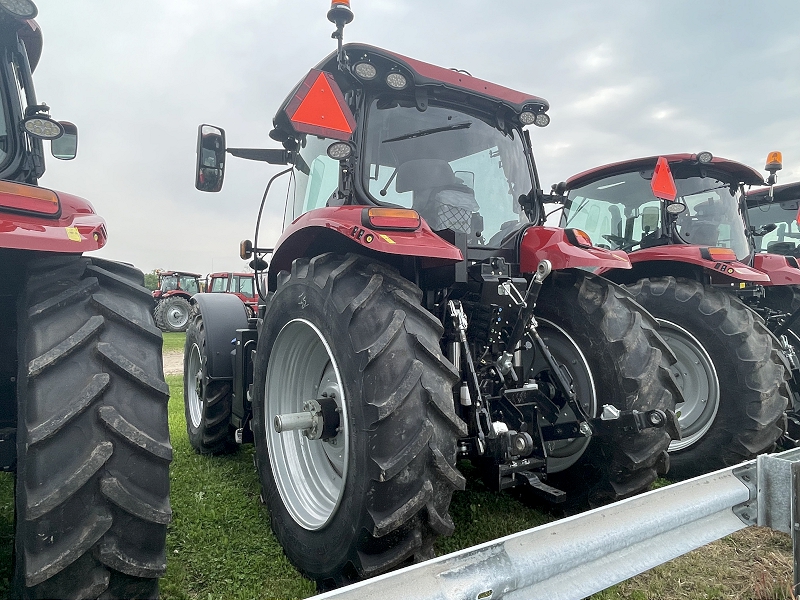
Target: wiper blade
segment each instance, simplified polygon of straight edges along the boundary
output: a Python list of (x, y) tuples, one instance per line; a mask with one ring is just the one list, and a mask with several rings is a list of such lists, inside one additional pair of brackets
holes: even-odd
[(421, 137), (437, 133), (454, 130), (469, 128), (472, 124), (471, 122), (463, 122), (441, 127), (422, 130), (389, 139), (383, 140), (382, 143), (386, 143)]

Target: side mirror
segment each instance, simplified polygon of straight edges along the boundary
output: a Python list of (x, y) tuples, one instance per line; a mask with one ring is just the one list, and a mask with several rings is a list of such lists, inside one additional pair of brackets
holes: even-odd
[(226, 147), (224, 130), (211, 125), (201, 124), (198, 129), (196, 173), (195, 188), (207, 192), (217, 192), (221, 190), (223, 182)]
[(63, 129), (63, 134), (59, 137), (51, 141), (51, 152), (54, 157), (61, 160), (71, 160), (75, 158), (77, 154), (78, 137), (77, 132), (77, 128), (73, 123), (64, 121), (59, 122)]

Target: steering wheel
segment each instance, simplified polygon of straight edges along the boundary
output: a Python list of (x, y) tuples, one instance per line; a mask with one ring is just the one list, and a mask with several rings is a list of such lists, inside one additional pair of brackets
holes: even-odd
[(640, 244), (640, 241), (633, 240), (629, 240), (621, 236), (610, 234), (605, 234), (601, 237), (616, 245), (618, 250), (627, 251)]

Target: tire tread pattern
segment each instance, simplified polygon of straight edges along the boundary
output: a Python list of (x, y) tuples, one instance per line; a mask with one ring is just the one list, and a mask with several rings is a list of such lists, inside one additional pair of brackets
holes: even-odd
[(163, 377), (160, 335), (152, 325), (152, 296), (143, 286), (144, 274), (130, 265), (72, 255), (58, 255), (30, 260), (25, 291), (19, 301), (18, 454), (15, 545), (17, 558), (14, 577), (14, 591), (20, 598), (158, 598), (158, 579), (166, 570), (166, 525), (170, 519), (168, 466), (171, 458), (166, 401), (170, 393)]

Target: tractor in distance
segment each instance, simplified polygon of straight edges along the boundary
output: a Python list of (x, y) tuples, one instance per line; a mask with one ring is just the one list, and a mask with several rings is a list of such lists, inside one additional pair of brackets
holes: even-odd
[(45, 171), (43, 140), (50, 140), (51, 153), (58, 159), (73, 159), (77, 151), (77, 130), (74, 124), (52, 120), (47, 106), (36, 99), (32, 76), (42, 52), (42, 34), (34, 19), (38, 11), (30, 0), (0, 0), (0, 42), (4, 58), (0, 80), (0, 270), (4, 284), (0, 296), (0, 468), (15, 475), (14, 545), (11, 596), (19, 598), (158, 598), (158, 579), (165, 571), (166, 527), (171, 518), (168, 470), (171, 458), (167, 414), (168, 388), (164, 380), (161, 359), (162, 335), (152, 320), (153, 300), (140, 271), (127, 264), (82, 256), (107, 244), (106, 224), (89, 202), (73, 195), (40, 187), (38, 181)]
[(190, 300), (193, 295), (201, 291), (201, 274), (179, 271), (158, 271), (159, 287), (151, 293), (156, 302), (153, 312), (155, 323), (162, 331), (171, 332), (185, 332), (188, 326), (190, 309)]
[[(759, 300), (760, 312), (771, 329), (785, 346), (787, 357), (792, 368), (791, 407), (787, 414), (788, 419), (787, 444), (797, 446), (800, 442), (800, 334), (800, 272), (798, 244), (800, 237), (800, 182), (775, 186), (775, 169), (767, 180), (769, 187), (751, 190), (747, 194), (747, 213), (755, 249), (754, 263), (757, 268), (775, 273), (776, 285), (765, 288), (764, 298)], [(782, 159), (779, 153), (771, 153), (766, 164), (780, 167)]]
[(247, 273), (218, 272), (209, 274), (206, 279), (205, 291), (212, 293), (228, 293), (236, 295), (243, 302), (250, 312), (250, 316), (257, 316), (258, 298), (255, 288), (255, 277), (253, 272)]
[(682, 439), (671, 442), (671, 476), (687, 477), (735, 464), (772, 449), (785, 431), (784, 411), (789, 401), (789, 364), (780, 340), (773, 335), (762, 318), (747, 306), (756, 307), (766, 288), (786, 285), (786, 279), (761, 260), (753, 261), (752, 231), (746, 219), (745, 186), (764, 185), (761, 173), (743, 164), (703, 152), (634, 159), (591, 169), (553, 187), (563, 204), (561, 226), (579, 227), (611, 249), (628, 251), (633, 269), (602, 269), (603, 276), (626, 286), (636, 299), (659, 320), (662, 334), (678, 358), (674, 374), (682, 386), (685, 402), (678, 407)]
[(272, 183), (289, 174), (285, 229), (273, 249), (259, 248), (258, 235), (241, 243), (240, 253), (256, 270), (259, 298), (257, 317), (251, 319), (242, 301), (229, 294), (196, 294), (185, 346), (185, 409), (189, 441), (198, 452), (214, 454), (251, 441), (272, 529), (292, 564), (324, 590), (432, 557), (434, 539), (455, 529), (448, 511), (453, 492), (466, 487), (457, 460), (470, 460), (490, 487), (499, 490), (519, 486), (556, 503), (568, 495), (599, 503), (644, 491), (668, 466), (667, 446), (679, 434), (673, 408), (682, 398), (670, 370), (675, 358), (658, 334), (656, 323), (623, 289), (587, 270), (631, 265), (624, 254), (595, 247), (581, 230), (541, 227), (542, 199), (527, 125), (547, 126), (546, 100), (372, 46), (342, 42), (342, 28), (353, 18), (348, 3), (336, 0), (328, 14), (340, 46), (296, 85), (274, 117), (271, 138), (282, 145), (276, 149), (227, 148), (224, 130), (208, 124), (198, 127), (196, 186), (200, 191), (220, 191), (228, 155), (290, 166), (270, 180), (258, 215)]

